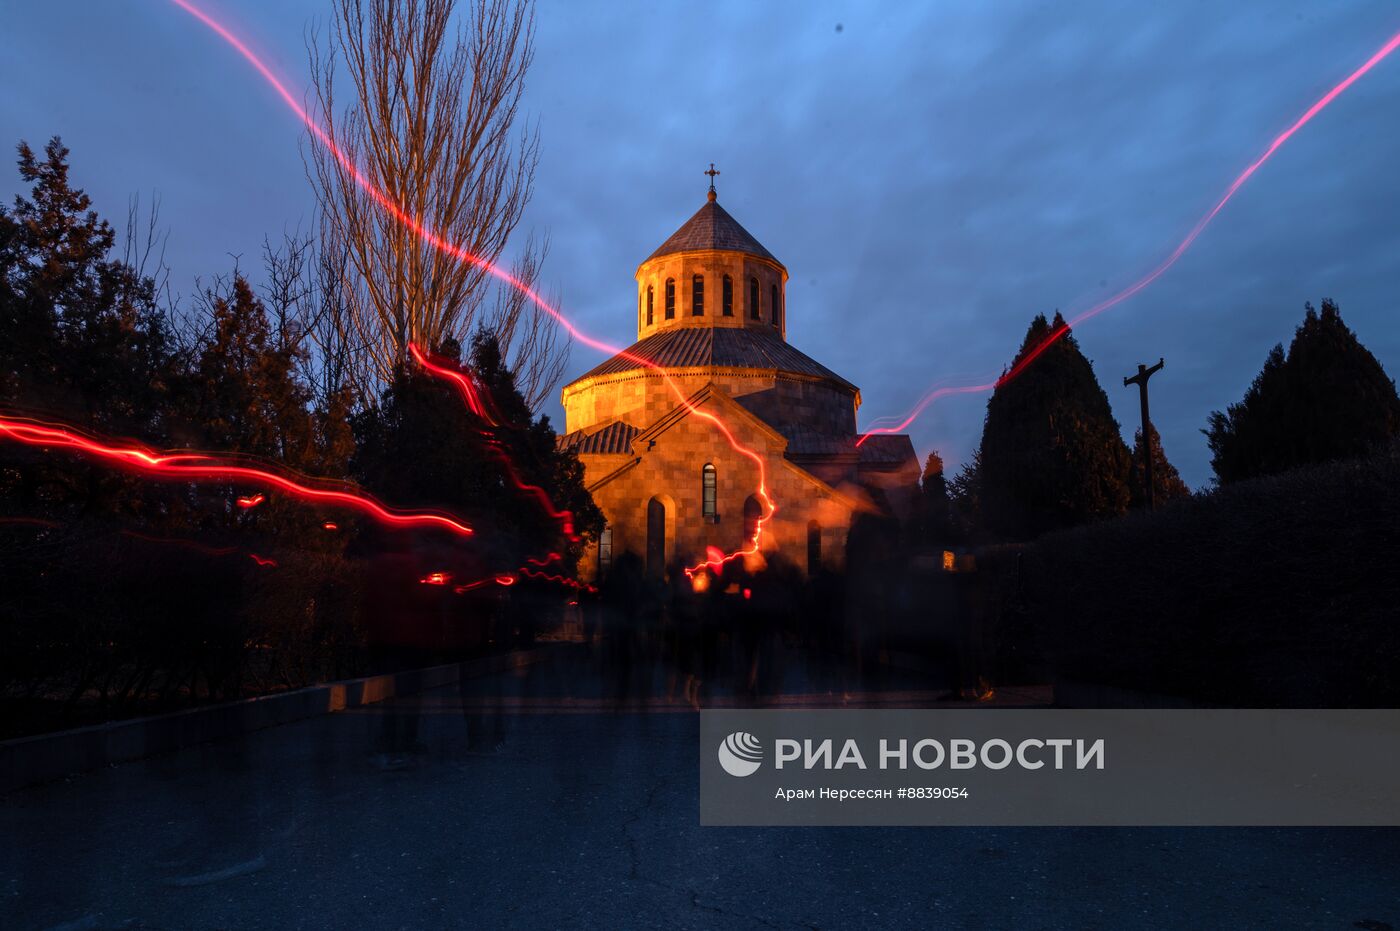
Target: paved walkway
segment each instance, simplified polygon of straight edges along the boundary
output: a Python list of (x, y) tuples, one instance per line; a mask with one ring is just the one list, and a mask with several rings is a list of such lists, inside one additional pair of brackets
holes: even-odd
[[(616, 698), (618, 679), (599, 674), (576, 650), (556, 663), (474, 682), (465, 697), (454, 690), (360, 712), (324, 717), (0, 797), (0, 928), (140, 929), (453, 928), (1215, 928), (1400, 928), (1400, 830), (1091, 829), (703, 829), (698, 826), (697, 718), (664, 696), (664, 677), (631, 676), (625, 704)], [(410, 768), (385, 769), (372, 752), (386, 714), (417, 711), (424, 751)], [(465, 706), (477, 727), (505, 727), (504, 752), (468, 754)], [(891, 691), (935, 693), (906, 682)]]

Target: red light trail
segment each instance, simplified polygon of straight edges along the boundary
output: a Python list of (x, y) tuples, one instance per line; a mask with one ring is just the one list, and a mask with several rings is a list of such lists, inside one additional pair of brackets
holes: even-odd
[(204, 453), (183, 452), (157, 453), (139, 445), (119, 446), (88, 437), (70, 428), (0, 417), (0, 436), (32, 447), (68, 449), (94, 459), (154, 476), (193, 482), (204, 482), (236, 480), (273, 487), (307, 503), (338, 506), (358, 511), (387, 526), (443, 529), (461, 537), (472, 536), (473, 529), (451, 516), (430, 512), (392, 510), (364, 492), (347, 485), (332, 487), (307, 485), (278, 473), (248, 465), (225, 461)]
[[(517, 570), (518, 575), (536, 580), (552, 582), (579, 590), (590, 592), (596, 592), (596, 587), (561, 575), (544, 573), (524, 567)], [(500, 584), (506, 584), (500, 579), (512, 577), (504, 576), (497, 579)]]
[(497, 575), (454, 587), (453, 592), (458, 595), (493, 584), (505, 587), (515, 584), (516, 578), (511, 575)]
[[(235, 554), (240, 551), (234, 546), (213, 547), (193, 541), (180, 538), (159, 537), (128, 530), (120, 530), (121, 535), (153, 544), (178, 547), (212, 557), (222, 557)], [(276, 560), (262, 556), (256, 553), (249, 552), (246, 555), (261, 568), (276, 568), (278, 564)]]
[(1057, 328), (1016, 362), (1014, 366), (998, 378), (981, 384), (935, 389), (926, 394), (905, 418), (894, 426), (872, 428), (857, 439), (856, 446), (862, 445), (871, 435), (897, 433), (907, 428), (934, 401), (944, 396), (992, 391), (1016, 377), (1037, 358), (1075, 326), (1114, 307), (1148, 287), (1175, 264), (1238, 191), (1289, 139), (1352, 85), (1400, 47), (1400, 31), (1392, 36), (1365, 62), (1322, 96), (1273, 141), (1259, 157), (1237, 176), (1211, 208), (1199, 219), (1186, 236), (1160, 264), (1132, 284), (1074, 316), (1064, 326)]
[[(508, 478), (521, 494), (534, 498), (544, 512), (559, 525), (562, 533), (572, 541), (577, 541), (571, 511), (557, 509), (543, 487), (525, 482), (498, 440), (489, 430), (483, 430), (487, 447), (505, 470)], [(430, 375), (448, 381), (457, 388), (468, 408), (489, 426), (498, 426), (498, 422), (489, 412), (480, 391), (468, 373), (434, 362), (415, 344), (409, 344), (409, 350), (414, 360)]]
[(710, 560), (685, 570), (688, 576), (706, 567), (715, 568), (732, 559), (757, 552), (764, 525), (778, 510), (766, 490), (766, 467), (761, 454), (737, 441), (729, 427), (718, 417), (693, 405), (663, 368), (650, 360), (591, 337), (579, 329), (535, 290), (503, 268), (448, 241), (419, 221), (387, 194), (374, 185), (336, 144), (327, 132), (305, 109), (296, 97), (261, 58), (227, 27), (190, 0), (170, 0), (213, 32), (248, 62), (292, 111), (318, 142), (326, 148), (358, 186), (386, 212), (425, 242), (445, 255), (480, 268), (516, 290), (556, 321), (575, 339), (593, 349), (618, 356), (660, 374), (681, 405), (690, 413), (713, 424), (735, 452), (751, 460), (758, 469), (759, 480), (756, 493), (763, 511), (756, 520), (754, 532), (747, 545), (718, 562)]
[(449, 382), (457, 388), (469, 410), (488, 425), (497, 426), (497, 422), (488, 410), (482, 400), (477, 386), (467, 373), (435, 362), (414, 343), (410, 343), (408, 348), (413, 360), (429, 374)]
[[(690, 575), (703, 568), (715, 569), (735, 558), (758, 551), (763, 526), (777, 510), (766, 489), (766, 467), (759, 453), (739, 443), (722, 419), (693, 405), (665, 371), (650, 360), (587, 336), (525, 283), (498, 266), (446, 240), (422, 224), (366, 178), (265, 63), (229, 29), (189, 0), (170, 0), (213, 31), (249, 62), (322, 145), (333, 155), (359, 187), (393, 217), (434, 248), (458, 260), (477, 266), (519, 291), (563, 326), (570, 335), (591, 348), (620, 356), (660, 374), (687, 411), (714, 424), (735, 451), (753, 461), (759, 472), (758, 497), (764, 509), (746, 546), (716, 561), (711, 553), (705, 562), (685, 570)], [(1258, 159), (1244, 170), (1162, 263), (1133, 284), (1073, 317), (1066, 325), (1055, 330), (998, 379), (982, 384), (935, 389), (924, 397), (909, 415), (896, 426), (875, 428), (857, 438), (857, 447), (873, 434), (898, 432), (908, 427), (935, 399), (948, 395), (986, 392), (1010, 381), (1075, 325), (1113, 307), (1149, 286), (1176, 263), (1237, 191), (1290, 137), (1400, 45), (1399, 32), (1360, 67), (1326, 93), (1273, 142)], [(457, 383), (469, 406), (482, 411), (467, 379)]]
[(56, 529), (62, 526), (61, 523), (51, 520), (41, 518), (25, 517), (6, 517), (0, 519), (0, 526), (7, 525), (32, 526), (48, 529)]

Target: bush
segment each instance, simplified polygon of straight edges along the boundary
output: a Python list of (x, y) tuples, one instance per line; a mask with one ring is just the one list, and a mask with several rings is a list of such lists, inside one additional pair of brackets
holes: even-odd
[(1395, 609), (1400, 599), (1400, 457), (1394, 450), (1371, 458), (1334, 463), (1240, 483), (1176, 502), (1163, 510), (1049, 535), (1027, 550), (1022, 589), (1057, 674), (1070, 678), (1185, 697), (1202, 702), (1234, 706), (1336, 707), (1400, 705), (1400, 620)]

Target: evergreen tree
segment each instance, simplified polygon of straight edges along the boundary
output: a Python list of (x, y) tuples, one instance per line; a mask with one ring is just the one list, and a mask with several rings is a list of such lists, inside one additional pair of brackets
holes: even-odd
[[(1015, 378), (998, 385), (989, 401), (980, 450), (979, 480), (983, 520), (992, 533), (1003, 538), (1027, 539), (1052, 530), (1124, 513), (1128, 505), (1129, 452), (1123, 441), (1106, 396), (1073, 337), (1066, 332)], [(1013, 366), (1066, 324), (1057, 312), (1052, 324), (1041, 314), (1032, 322)]]
[[(1189, 496), (1190, 491), (1175, 468), (1167, 459), (1157, 430), (1154, 426), (1151, 430), (1151, 451), (1153, 467), (1153, 499), (1156, 507), (1174, 499)], [(1146, 503), (1142, 432), (1140, 427), (1136, 432), (1129, 477), (1130, 503), (1133, 508), (1143, 507)]]
[(311, 393), (296, 377), (294, 349), (278, 345), (272, 336), (265, 308), (242, 275), (236, 274), (227, 294), (210, 295), (211, 332), (199, 348), (189, 379), (191, 415), (203, 447), (224, 452), (246, 453), (304, 471), (315, 467), (314, 419), (309, 408)]
[(110, 258), (115, 236), (110, 226), (93, 211), (86, 193), (69, 185), (68, 149), (54, 136), (40, 159), (25, 142), (18, 146), (20, 176), (31, 188), (30, 197), (17, 197), (12, 211), (0, 210), (0, 332), (0, 400), (77, 419), (96, 429), (158, 439), (167, 383), (174, 360), (173, 346), (155, 297), (154, 283), (123, 262)]
[[(354, 575), (341, 557), (345, 536), (324, 531), (325, 513), (274, 493), (257, 509), (237, 509), (229, 487), (158, 481), (63, 451), (0, 442), (0, 516), (21, 519), (0, 522), (0, 702), (8, 682), (22, 682), (31, 693), (64, 691), (72, 704), (96, 690), (105, 709), (108, 699), (163, 703), (200, 695), (236, 697), (249, 675), (285, 688), (337, 671), (353, 656), (357, 637)], [(162, 448), (180, 446), (247, 454), (314, 475), (345, 475), (352, 441), (347, 419), (354, 400), (347, 392), (331, 392), (324, 410), (310, 410), (310, 394), (296, 374), (295, 355), (270, 334), (265, 310), (242, 278), (208, 304), (211, 325), (201, 342), (182, 347), (168, 331), (153, 281), (113, 253), (115, 234), (69, 177), (68, 152), (55, 137), (40, 155), (21, 143), (18, 170), (31, 191), (0, 212), (0, 408)], [(277, 571), (266, 571), (247, 557), (253, 551), (276, 557)]]
[(937, 452), (932, 450), (927, 457), (921, 480), (922, 503), (921, 529), (924, 542), (940, 546), (953, 542), (952, 504), (947, 481), (944, 475), (944, 462)]
[(980, 451), (975, 449), (971, 458), (948, 483), (953, 524), (959, 536), (964, 538), (980, 536), (982, 530), (980, 473), (981, 459)]
[[(498, 570), (514, 569), (527, 558), (564, 550), (559, 528), (533, 493), (517, 487), (518, 483), (540, 487), (558, 509), (573, 511), (575, 532), (596, 536), (604, 520), (584, 486), (582, 468), (575, 455), (556, 450), (554, 432), (546, 417), (534, 419), (491, 335), (478, 332), (471, 349), (471, 371), (500, 426), (490, 427), (477, 419), (448, 385), (417, 370), (401, 369), (376, 406), (361, 413), (354, 421), (357, 445), (352, 468), (365, 485), (384, 497), (405, 505), (444, 508), (467, 516), (477, 531), (474, 549), (487, 555)], [(458, 363), (461, 350), (451, 339), (436, 349), (437, 356)]]
[(508, 368), (495, 336), (482, 329), (473, 338), (471, 360), (472, 370), (479, 382), (487, 389), (498, 412), (505, 414), (509, 424), (527, 424), (525, 428), (495, 434), (497, 441), (507, 444), (507, 450), (513, 462), (524, 465), (525, 480), (546, 490), (556, 509), (571, 512), (574, 520), (574, 533), (595, 539), (605, 524), (603, 514), (587, 491), (583, 466), (575, 453), (558, 449), (557, 435), (546, 414), (532, 420), (527, 400), (519, 389), (514, 373)]
[[(11, 210), (0, 209), (0, 361), (0, 403), (13, 410), (69, 421), (102, 432), (165, 446), (169, 386), (179, 360), (156, 301), (154, 283), (111, 255), (115, 237), (111, 227), (93, 211), (87, 195), (69, 184), (68, 149), (55, 136), (40, 157), (24, 142), (18, 146), (19, 174), (30, 187), (29, 197), (18, 196)], [(159, 513), (147, 503), (165, 495), (107, 467), (5, 444), (0, 454), (12, 468), (0, 469), (0, 500), (6, 508), (29, 517), (66, 519), (80, 513), (90, 517)]]
[(1343, 322), (1336, 304), (1324, 299), (1320, 314), (1309, 302), (1286, 356), (1281, 344), (1274, 347), (1241, 402), (1230, 405), (1226, 412), (1212, 411), (1206, 432), (1217, 480), (1223, 484), (1321, 462), (1365, 455), (1389, 442), (1400, 430), (1400, 402), (1394, 384), (1374, 357)]

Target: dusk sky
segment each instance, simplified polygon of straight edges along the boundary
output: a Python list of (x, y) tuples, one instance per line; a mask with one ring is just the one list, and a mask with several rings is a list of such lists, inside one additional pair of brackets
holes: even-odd
[[(789, 268), (789, 340), (862, 389), (861, 422), (905, 412), (933, 383), (985, 382), (1009, 363), (1034, 313), (1077, 312), (1128, 284), (1162, 260), (1240, 171), (1307, 107), (1400, 29), (1400, 6), (1393, 2), (949, 3), (591, 3), (542, 0), (525, 106), (541, 128), (542, 158), (526, 224), (552, 240), (545, 281), (580, 328), (623, 347), (635, 340), (635, 267), (704, 202), (707, 164), (716, 162), (720, 203)], [(1129, 439), (1138, 419), (1136, 392), (1120, 382), (1140, 362), (1167, 361), (1152, 383), (1153, 412), (1170, 458), (1194, 488), (1211, 477), (1202, 428), (1210, 411), (1238, 400), (1275, 342), (1290, 340), (1307, 300), (1337, 299), (1344, 318), (1393, 377), (1400, 368), (1400, 52), (1347, 91), (1260, 170), (1176, 266), (1148, 290), (1076, 331)], [(8, 148), (0, 186), (7, 202), (22, 189), (8, 147), (60, 135), (72, 150), (73, 179), (120, 228), (131, 196), (159, 197), (173, 287), (189, 296), (198, 277), (230, 271), (235, 255), (256, 279), (263, 236), (312, 226), (313, 198), (302, 163), (303, 127), (241, 58), (168, 0), (0, 0), (0, 139)], [(329, 16), (329, 0), (207, 1), (296, 87), (306, 86), (305, 29)], [(937, 447), (954, 470), (977, 445), (986, 396), (940, 400), (910, 429), (920, 456)], [(601, 356), (576, 344), (566, 378), (593, 367)], [(548, 410), (562, 430), (558, 400)]]

